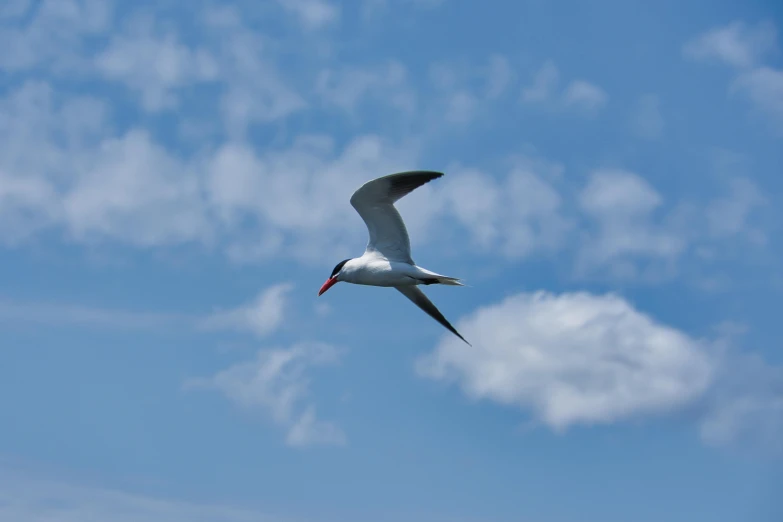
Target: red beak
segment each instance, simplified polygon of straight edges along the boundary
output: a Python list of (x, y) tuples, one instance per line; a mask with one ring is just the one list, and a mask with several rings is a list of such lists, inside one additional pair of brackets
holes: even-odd
[(320, 296), (335, 284), (339, 281), (334, 277), (330, 277), (322, 286), (319, 291), (318, 295)]

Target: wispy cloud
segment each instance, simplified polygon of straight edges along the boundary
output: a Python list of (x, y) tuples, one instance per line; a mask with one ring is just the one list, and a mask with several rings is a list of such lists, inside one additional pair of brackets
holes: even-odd
[(568, 109), (577, 110), (592, 114), (601, 109), (608, 101), (608, 95), (602, 88), (588, 81), (580, 79), (571, 81), (562, 91), (559, 87), (561, 73), (552, 61), (546, 61), (533, 77), (532, 83), (522, 90), (521, 101), (527, 104), (534, 104), (561, 110)]
[(589, 222), (579, 254), (577, 269), (580, 273), (589, 272), (598, 267), (607, 266), (617, 277), (634, 278), (640, 274), (633, 260), (673, 262), (686, 249), (690, 232), (678, 226), (675, 213), (665, 217), (657, 218), (656, 213), (663, 203), (662, 196), (641, 176), (627, 171), (603, 169), (593, 172), (579, 194), (579, 206)]
[(232, 366), (209, 378), (191, 379), (184, 384), (186, 389), (215, 389), (246, 410), (261, 412), (287, 431), (286, 442), (291, 446), (297, 447), (313, 445), (342, 445), (346, 443), (345, 433), (334, 423), (317, 419), (315, 407), (309, 400), (309, 380), (305, 372), (310, 367), (335, 363), (342, 352), (331, 345), (316, 343), (301, 343), (286, 349), (272, 349), (260, 351), (256, 359)]
[(251, 333), (257, 337), (266, 337), (278, 329), (284, 321), (287, 304), (287, 294), (293, 289), (290, 283), (281, 283), (262, 290), (252, 302), (230, 310), (217, 312), (201, 316), (193, 314), (123, 310), (109, 307), (103, 308), (78, 304), (0, 299), (0, 322), (19, 324), (41, 324), (53, 326), (73, 326), (114, 329), (145, 330), (172, 329), (181, 331), (232, 330)]
[(745, 97), (763, 114), (776, 124), (778, 129), (783, 129), (783, 71), (772, 66), (763, 63), (765, 57), (778, 50), (776, 27), (770, 22), (761, 22), (754, 26), (750, 26), (740, 21), (736, 21), (724, 27), (713, 28), (683, 45), (683, 53), (686, 58), (703, 61), (716, 61), (735, 68), (735, 77), (729, 88), (729, 93), (739, 93)]
[(767, 205), (768, 201), (753, 181), (746, 177), (734, 176), (728, 180), (726, 194), (713, 200), (707, 206), (706, 215), (710, 232), (714, 237), (735, 237), (739, 235), (747, 237), (758, 243), (765, 243), (766, 235), (760, 227), (754, 225), (752, 221), (755, 211)]
[(199, 321), (185, 314), (158, 312), (151, 312), (110, 309), (52, 302), (25, 302), (14, 300), (0, 299), (0, 322), (14, 324), (38, 324), (50, 326), (79, 326), (97, 328), (140, 330), (155, 330), (163, 328), (178, 327), (185, 329), (191, 328)]
[(153, 18), (140, 15), (127, 24), (124, 33), (113, 37), (108, 47), (96, 57), (97, 69), (108, 78), (127, 84), (129, 88), (140, 93), (143, 109), (151, 111), (177, 107), (176, 90), (185, 86), (217, 79), (219, 67), (216, 57), (204, 49), (191, 49), (180, 42), (177, 34), (170, 30), (164, 31), (157, 27)]
[(86, 57), (86, 39), (106, 33), (112, 24), (113, 16), (111, 3), (103, 0), (75, 0), (68, 2), (47, 1), (31, 2), (13, 0), (9, 3), (3, 1), (3, 16), (7, 19), (15, 19), (17, 24), (0, 26), (0, 46), (7, 51), (0, 54), (0, 69), (13, 75), (39, 67), (48, 67), (56, 74), (72, 73), (76, 71), (85, 72), (90, 70), (90, 61)]
[(563, 98), (564, 104), (568, 107), (574, 107), (593, 112), (605, 105), (609, 96), (599, 87), (589, 82), (582, 80), (575, 80), (568, 85), (563, 94)]
[(767, 113), (783, 125), (783, 70), (770, 67), (759, 67), (749, 71), (745, 72), (738, 76), (731, 87), (731, 92), (740, 92), (752, 103), (763, 112)]
[(296, 15), (304, 26), (309, 29), (316, 29), (335, 22), (339, 20), (340, 16), (340, 11), (338, 4), (325, 0), (277, 0), (282, 7)]
[(229, 310), (217, 312), (205, 318), (202, 322), (203, 328), (214, 330), (227, 329), (243, 331), (248, 331), (260, 337), (266, 336), (279, 328), (283, 321), (287, 303), (287, 296), (294, 286), (288, 283), (282, 283), (263, 290), (251, 303)]
[(383, 65), (365, 68), (347, 67), (336, 69), (329, 68), (322, 71), (317, 78), (316, 89), (317, 94), (327, 103), (355, 115), (359, 106), (365, 101), (373, 101), (382, 105), (387, 104), (390, 108), (408, 113), (415, 109), (416, 99), (415, 91), (408, 82), (408, 73), (405, 67), (400, 62), (392, 61)]
[(97, 521), (106, 522), (270, 522), (283, 520), (279, 515), (270, 515), (249, 509), (159, 497), (109, 488), (78, 484), (73, 481), (47, 479), (24, 471), (16, 471), (5, 467), (0, 474), (0, 520), (18, 522), (40, 522), (44, 521), (73, 522)]
[(783, 368), (771, 366), (755, 354), (729, 352), (722, 362), (713, 392), (706, 402), (705, 413), (700, 425), (700, 433), (703, 440), (710, 445), (721, 446), (731, 446), (754, 451), (783, 456)]
[(776, 31), (774, 25), (768, 22), (763, 22), (754, 26), (750, 26), (740, 21), (735, 21), (726, 26), (711, 29), (686, 43), (683, 48), (683, 55), (690, 59), (712, 61), (719, 61), (734, 67), (745, 68), (757, 65), (762, 58), (776, 46)]

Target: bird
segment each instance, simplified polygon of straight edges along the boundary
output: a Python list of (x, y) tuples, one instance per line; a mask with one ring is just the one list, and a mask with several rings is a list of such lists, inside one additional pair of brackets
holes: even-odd
[(338, 282), (383, 287), (393, 287), (464, 342), (472, 346), (449, 322), (418, 286), (436, 284), (455, 286), (464, 286), (460, 279), (439, 274), (416, 265), (411, 256), (410, 240), (405, 224), (394, 203), (417, 188), (444, 175), (442, 172), (419, 170), (389, 174), (366, 182), (353, 193), (349, 201), (364, 222), (368, 230), (369, 238), (365, 251), (361, 257), (342, 260), (334, 268), (331, 274), (318, 292), (319, 297)]

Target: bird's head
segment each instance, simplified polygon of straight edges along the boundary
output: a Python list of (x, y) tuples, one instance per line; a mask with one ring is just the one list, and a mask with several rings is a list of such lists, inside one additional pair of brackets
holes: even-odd
[(346, 259), (337, 264), (334, 268), (330, 276), (322, 286), (319, 291), (318, 295), (320, 296), (340, 280), (340, 273), (344, 266), (350, 259)]

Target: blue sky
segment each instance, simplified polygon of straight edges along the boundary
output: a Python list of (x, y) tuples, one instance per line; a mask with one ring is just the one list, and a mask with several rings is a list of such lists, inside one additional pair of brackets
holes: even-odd
[[(298, 0), (122, 3), (105, 0), (4, 0), (0, 16), (0, 521), (15, 521), (391, 522), (776, 521), (783, 517), (783, 367), (778, 306), (783, 290), (780, 242), (783, 150), (783, 53), (781, 8), (773, 2), (497, 2), (491, 6), (465, 0)], [(336, 262), (363, 252), (367, 231), (347, 199), (367, 179), (409, 168), (439, 170), (447, 175), (407, 196), (398, 205), (409, 227), (415, 261), (426, 268), (466, 280), (468, 288), (428, 287), (426, 292), (474, 347), (468, 347), (392, 290), (342, 285), (315, 297)]]

